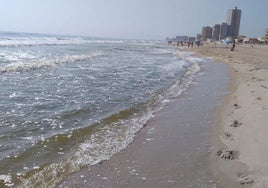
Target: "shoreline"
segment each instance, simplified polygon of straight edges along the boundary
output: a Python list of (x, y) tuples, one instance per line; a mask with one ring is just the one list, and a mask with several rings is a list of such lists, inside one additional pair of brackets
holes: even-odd
[[(222, 62), (228, 65), (231, 80), (228, 88), (229, 93), (224, 96), (222, 105), (216, 109), (214, 116), (215, 132), (213, 139), (214, 143), (213, 162), (216, 170), (215, 172), (222, 182), (230, 181), (229, 187), (268, 187), (268, 177), (267, 140), (266, 134), (268, 130), (266, 125), (268, 121), (267, 110), (268, 106), (266, 106), (268, 99), (267, 93), (268, 91), (268, 46), (255, 46), (252, 48), (246, 45), (237, 45), (234, 52), (227, 48), (223, 48), (212, 45), (206, 45), (201, 47), (187, 50), (194, 52), (198, 55), (207, 57), (211, 57), (216, 61)], [(230, 156), (227, 152), (231, 151), (238, 154), (234, 158), (230, 160)], [(220, 151), (222, 153), (218, 156), (215, 154)]]
[(149, 121), (146, 125), (136, 136), (133, 142), (124, 150), (116, 154), (110, 159), (99, 164), (85, 168), (72, 175), (60, 183), (57, 187), (133, 187), (154, 187), (158, 188), (167, 187), (173, 188), (178, 187), (220, 187), (217, 178), (213, 176), (212, 168), (210, 166), (210, 157), (212, 150), (211, 138), (213, 135), (213, 112), (216, 106), (220, 104), (220, 98), (226, 92), (227, 88), (222, 86), (227, 86), (227, 65), (214, 63), (211, 59), (206, 59), (201, 65), (202, 67), (195, 80), (187, 90), (180, 96), (174, 99), (169, 103)]

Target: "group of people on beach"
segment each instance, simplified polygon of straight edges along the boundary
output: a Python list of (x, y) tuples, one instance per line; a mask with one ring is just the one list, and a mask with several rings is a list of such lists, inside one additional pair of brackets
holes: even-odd
[[(194, 43), (193, 41), (189, 41), (187, 42), (188, 48), (192, 47), (193, 49)], [(176, 45), (179, 46), (179, 45), (184, 46), (184, 41), (178, 41)]]

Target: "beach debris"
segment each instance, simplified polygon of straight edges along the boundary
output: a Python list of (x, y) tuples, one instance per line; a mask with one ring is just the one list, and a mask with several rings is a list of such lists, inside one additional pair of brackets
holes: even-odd
[(260, 86), (266, 89), (268, 89), (267, 86), (263, 85)]
[(258, 100), (262, 100), (262, 98), (260, 97), (255, 98)]
[(243, 124), (237, 120), (234, 120), (232, 124), (229, 126), (234, 127), (239, 127)]
[(254, 183), (254, 180), (252, 176), (244, 174), (240, 174), (239, 176), (238, 174), (239, 179), (240, 180), (238, 180), (240, 184), (244, 185), (245, 184), (250, 184)]
[(234, 150), (228, 150), (222, 149), (217, 151), (217, 156), (218, 156), (223, 159), (233, 160), (238, 158), (239, 154), (239, 152)]

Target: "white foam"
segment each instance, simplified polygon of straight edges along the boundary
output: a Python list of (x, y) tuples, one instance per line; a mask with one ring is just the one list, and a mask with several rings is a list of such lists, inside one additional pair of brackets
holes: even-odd
[(14, 183), (12, 183), (12, 177), (9, 175), (0, 175), (0, 180), (4, 181), (5, 186), (10, 187), (14, 186)]
[(122, 43), (125, 41), (123, 40), (91, 40), (77, 37), (69, 38), (48, 37), (15, 37), (3, 38), (4, 37), (0, 38), (0, 46), (4, 47), (21, 46), (36, 46), (55, 45), (66, 45), (85, 44), (89, 44), (96, 43), (94, 44), (113, 43)]
[(202, 58), (194, 57), (190, 56), (192, 57), (188, 57), (187, 60), (189, 60), (191, 62), (202, 62), (205, 60)]
[(151, 52), (154, 54), (172, 54), (171, 50), (169, 49), (157, 49)]
[(38, 166), (33, 166), (33, 169), (36, 170), (40, 169), (40, 167)]
[[(152, 112), (150, 110), (147, 115), (140, 117), (139, 116), (124, 120), (123, 120), (107, 125), (92, 135), (73, 152), (66, 161), (58, 163), (54, 163), (43, 169), (35, 174), (30, 178), (24, 181), (21, 187), (27, 187), (31, 185), (36, 185), (41, 183), (45, 185), (47, 184), (47, 178), (51, 179), (50, 185), (56, 185), (61, 179), (65, 173), (69, 174), (74, 172), (78, 170), (84, 166), (97, 164), (105, 160), (109, 160), (114, 154), (119, 152), (126, 148), (134, 139), (135, 135), (152, 116)], [(54, 179), (55, 175), (59, 178)], [(43, 175), (46, 174), (46, 177)], [(50, 172), (49, 174), (46, 172)]]
[(6, 65), (2, 67), (0, 67), (0, 72), (12, 72), (27, 71), (44, 67), (48, 67), (58, 65), (56, 64), (70, 63), (74, 62), (79, 61), (90, 59), (98, 56), (102, 54), (99, 53), (92, 53), (94, 54), (84, 55), (70, 55), (62, 57), (57, 58), (53, 60), (42, 61), (38, 61), (26, 63), (21, 62), (11, 63)]
[(204, 58), (193, 56), (195, 54), (191, 52), (187, 52), (177, 51), (176, 55), (180, 57), (182, 59), (189, 62), (194, 63), (198, 63), (203, 62), (208, 58)]

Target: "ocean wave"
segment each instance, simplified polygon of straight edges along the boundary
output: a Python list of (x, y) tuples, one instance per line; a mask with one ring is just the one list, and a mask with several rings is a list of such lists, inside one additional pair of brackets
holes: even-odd
[(0, 53), (0, 61), (7, 62), (17, 62), (21, 60), (22, 59), (26, 59), (30, 60), (35, 58), (36, 57), (33, 53), (25, 51), (23, 52), (24, 51), (19, 51), (19, 50), (11, 52), (6, 50), (1, 50)]
[[(83, 128), (78, 130), (74, 130), (71, 134), (61, 135), (57, 135), (45, 142), (48, 146), (50, 141), (55, 143), (55, 137), (62, 143), (79, 142), (83, 142), (72, 149), (72, 152), (63, 160), (58, 163), (53, 163), (47, 166), (33, 166), (31, 171), (29, 173), (21, 175), (19, 179), (23, 180), (19, 187), (35, 187), (42, 184), (48, 187), (53, 187), (62, 180), (72, 173), (76, 172), (85, 166), (98, 164), (99, 162), (110, 159), (114, 154), (119, 152), (126, 148), (133, 141), (135, 136), (153, 115), (151, 109), (138, 114), (138, 109), (131, 108), (124, 110), (105, 119), (89, 127)], [(64, 152), (59, 153), (64, 155)], [(49, 148), (54, 147), (50, 145)]]
[[(20, 187), (37, 187), (41, 185), (45, 187), (53, 187), (58, 183), (69, 176), (69, 175), (78, 171), (82, 168), (99, 163), (105, 160), (109, 160), (114, 154), (123, 150), (135, 139), (135, 135), (139, 132), (154, 115), (157, 112), (173, 99), (179, 96), (190, 86), (194, 79), (197, 72), (200, 71), (199, 61), (189, 56), (180, 56), (183, 58), (175, 58), (169, 59), (172, 63), (171, 65), (159, 62), (159, 65), (153, 64), (166, 73), (170, 74), (171, 81), (160, 90), (149, 92), (151, 97), (148, 101), (141, 100), (139, 104), (135, 103), (131, 108), (126, 106), (122, 110), (103, 119), (95, 124), (90, 123), (96, 120), (88, 121), (88, 127), (74, 126), (66, 130), (52, 131), (48, 134), (42, 133), (36, 137), (26, 135), (23, 139), (31, 141), (32, 145), (28, 148), (3, 162), (3, 169), (8, 168), (12, 169), (17, 168), (15, 172), (12, 176), (3, 176), (2, 179), (6, 178), (6, 183), (14, 183)], [(59, 64), (79, 61), (89, 59), (101, 55), (96, 53), (85, 55), (70, 55), (52, 59), (51, 56), (46, 60), (35, 62), (34, 60), (26, 63), (18, 62), (6, 65), (0, 68), (0, 73), (10, 72), (27, 71), (44, 67), (54, 66)], [(63, 118), (67, 118), (81, 114), (86, 114), (87, 109), (76, 109), (67, 112)], [(11, 99), (16, 98), (17, 92), (11, 92), (9, 96)], [(170, 52), (156, 49), (157, 54), (164, 54)], [(53, 119), (47, 119), (46, 121), (53, 126)], [(179, 74), (172, 73), (175, 65)], [(160, 80), (159, 76), (154, 77), (150, 76), (150, 79)], [(65, 41), (65, 38), (59, 38), (58, 41)], [(133, 65), (135, 70), (140, 68)], [(96, 78), (90, 75), (91, 79)], [(102, 118), (104, 115), (96, 118)]]
[(173, 54), (181, 58), (182, 60), (187, 61), (193, 63), (198, 63), (203, 62), (208, 58), (196, 57), (198, 56), (193, 56), (194, 53), (192, 52), (178, 51)]
[(153, 54), (173, 54), (171, 50), (170, 52), (170, 49), (157, 49), (151, 52)]
[(91, 39), (75, 38), (53, 37), (9, 37), (11, 38), (4, 37), (0, 37), (0, 47), (18, 47), (23, 46), (21, 47), (28, 46), (48, 46), (67, 45), (86, 44), (94, 44), (113, 43), (122, 43), (126, 41), (122, 40), (107, 40), (103, 39), (97, 40)]
[[(69, 146), (71, 142), (79, 144), (71, 148), (73, 150), (62, 160), (60, 162), (38, 167), (32, 167), (32, 171), (24, 175), (20, 187), (35, 187), (38, 185), (44, 185), (47, 187), (54, 187), (65, 178), (69, 176), (69, 175), (78, 171), (82, 168), (100, 163), (101, 161), (108, 160), (115, 154), (126, 148), (134, 139), (136, 134), (146, 125), (147, 121), (153, 117), (155, 113), (161, 109), (174, 98), (180, 96), (192, 83), (195, 77), (196, 73), (200, 71), (199, 64), (195, 61), (187, 69), (182, 77), (167, 88), (161, 91), (148, 101), (139, 105), (134, 108), (125, 109), (104, 119), (97, 123), (88, 127), (74, 130), (69, 134), (61, 135), (57, 135), (49, 139), (51, 142), (55, 142), (55, 138), (62, 143), (67, 143)], [(48, 145), (49, 141), (43, 142)], [(65, 154), (62, 150), (60, 154)]]
[(1, 67), (0, 68), (0, 73), (8, 73), (15, 72), (28, 71), (38, 69), (45, 67), (49, 67), (54, 66), (59, 64), (77, 62), (75, 61), (80, 61), (89, 59), (94, 58), (101, 55), (100, 53), (92, 53), (94, 54), (84, 55), (70, 55), (62, 57), (57, 58), (52, 60), (36, 61), (26, 63), (22, 62), (20, 62), (10, 63)]
[(82, 42), (82, 40), (72, 39), (74, 40), (66, 39), (68, 38), (61, 39), (53, 37), (11, 37), (9, 38), (5, 37), (3, 38), (4, 37), (0, 38), (0, 47), (8, 47), (27, 46), (35, 46), (50, 45), (54, 45), (73, 44), (78, 44)]

